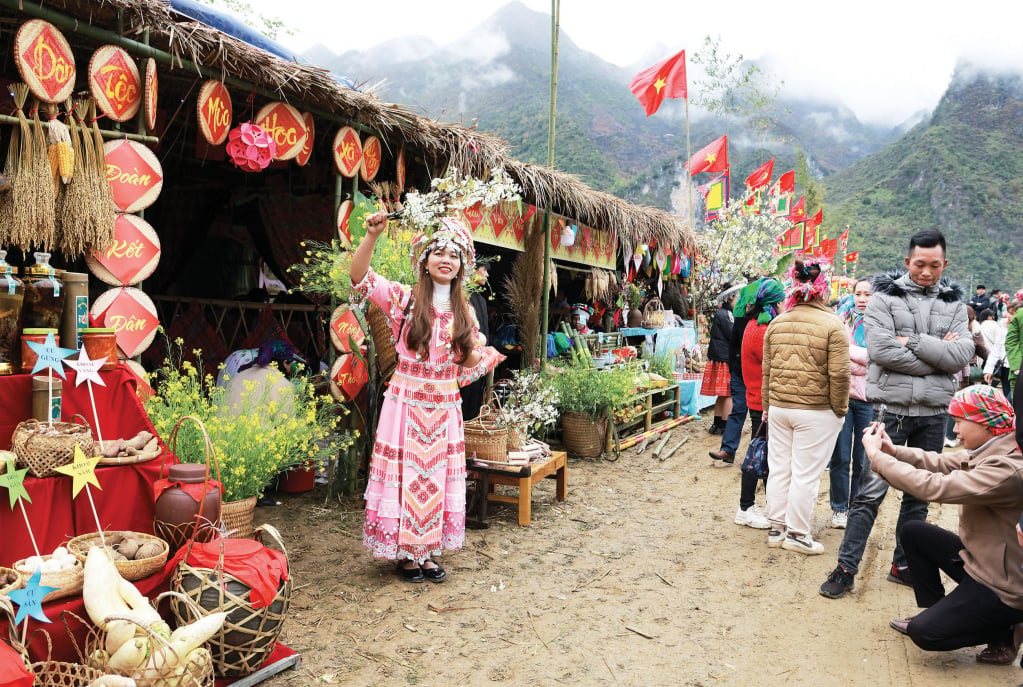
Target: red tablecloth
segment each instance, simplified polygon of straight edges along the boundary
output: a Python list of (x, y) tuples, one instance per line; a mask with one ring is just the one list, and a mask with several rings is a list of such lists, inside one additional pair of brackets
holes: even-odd
[[(162, 459), (158, 458), (138, 465), (98, 467), (96, 473), (101, 489), (90, 488), (98, 515), (105, 529), (128, 530), (153, 533), (153, 482), (157, 479)], [(81, 492), (78, 499), (71, 499), (72, 479), (62, 476), (38, 479), (27, 476), (24, 485), (32, 501), (24, 505), (42, 553), (48, 553), (72, 537), (97, 530), (87, 494)], [(155, 431), (135, 393), (133, 376), (122, 368), (100, 374), (107, 386), (93, 385), (100, 427), (105, 439), (132, 437), (142, 430)], [(31, 375), (0, 377), (0, 448), (9, 448), (11, 434), (18, 423), (30, 417)], [(0, 497), (0, 564), (5, 566), (34, 553), (29, 534), (19, 509), (11, 510), (4, 492)], [(78, 412), (96, 428), (87, 385), (74, 387), (74, 370), (68, 370), (63, 389), (62, 417), (67, 419)]]

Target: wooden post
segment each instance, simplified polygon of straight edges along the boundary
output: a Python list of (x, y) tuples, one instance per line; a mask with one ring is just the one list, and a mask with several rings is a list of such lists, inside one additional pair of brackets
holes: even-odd
[[(544, 245), (544, 271), (541, 298), (541, 325), (538, 345), (541, 371), (545, 370), (547, 359), (546, 353), (549, 313), (549, 294), (551, 278), (550, 271), (551, 237), (551, 208), (547, 207), (542, 234)], [(554, 168), (557, 89), (558, 44), (560, 15), (560, 0), (552, 0), (551, 68), (548, 149), (548, 166)], [(527, 364), (532, 365), (531, 358)]]

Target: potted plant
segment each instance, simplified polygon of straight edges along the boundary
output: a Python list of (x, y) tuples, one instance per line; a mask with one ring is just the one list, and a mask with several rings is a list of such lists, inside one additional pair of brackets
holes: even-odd
[(596, 458), (602, 454), (607, 427), (608, 415), (635, 394), (635, 388), (633, 371), (624, 366), (616, 366), (599, 370), (585, 365), (571, 365), (554, 374), (550, 378), (559, 397), (558, 406), (561, 411), (561, 417), (564, 443), (569, 453), (586, 458)]
[(621, 291), (617, 301), (617, 306), (628, 314), (623, 318), (628, 327), (641, 327), (643, 316), (642, 310), (640, 310), (644, 296), (644, 292), (640, 285), (632, 282), (623, 282)]
[[(210, 438), (219, 467), (223, 493), (222, 513), (227, 527), (230, 513), (241, 510), (242, 515), (236, 526), (240, 536), (247, 536), (251, 528), (251, 514), (257, 499), (274, 476), (294, 466), (335, 454), (351, 445), (357, 435), (336, 432), (343, 408), (331, 398), (316, 394), (312, 383), (297, 370), (294, 379), (278, 381), (272, 388), (246, 385), (235, 400), (229, 404), (225, 388), (216, 385), (212, 374), (203, 370), (201, 350), (192, 351), (195, 363), (182, 359), (181, 348), (183, 341), (179, 338), (169, 349), (170, 354), (161, 368), (152, 375), (156, 394), (145, 402), (145, 409), (160, 437), (168, 437), (180, 417), (192, 415), (202, 422)], [(198, 426), (190, 423), (179, 427), (176, 449), (178, 459), (184, 463), (206, 462), (204, 439)]]

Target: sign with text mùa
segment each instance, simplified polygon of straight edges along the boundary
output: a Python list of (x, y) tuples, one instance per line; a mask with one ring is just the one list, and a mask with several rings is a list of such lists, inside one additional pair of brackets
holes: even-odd
[(25, 22), (16, 33), (14, 53), (18, 70), (33, 95), (46, 102), (53, 103), (62, 102), (70, 96), (75, 87), (76, 70), (74, 57), (69, 44), (57, 27), (41, 19), (35, 19)]
[(114, 121), (123, 122), (131, 119), (138, 113), (143, 97), (143, 86), (139, 72), (134, 60), (122, 47), (107, 45), (97, 49), (90, 60), (88, 72), (90, 91), (100, 110)]
[(197, 118), (200, 131), (207, 142), (213, 145), (221, 145), (227, 137), (232, 124), (233, 110), (230, 94), (222, 82), (214, 80), (209, 80), (204, 82), (200, 89), (197, 104)]
[(152, 275), (158, 265), (161, 253), (161, 246), (158, 235), (151, 225), (143, 219), (135, 215), (118, 214), (115, 221), (114, 238), (108, 246), (101, 250), (93, 250), (85, 255), (85, 260), (91, 272), (104, 283), (114, 286), (129, 286), (140, 282)]
[(114, 202), (121, 212), (131, 213), (147, 208), (155, 201), (161, 191), (163, 182), (162, 167), (156, 156), (144, 145), (137, 142), (121, 139), (108, 141), (104, 145), (107, 181), (111, 184)]
[(351, 127), (342, 127), (335, 136), (332, 147), (334, 160), (339, 173), (348, 178), (354, 177), (361, 170), (363, 153), (361, 140), (358, 133)]
[(142, 353), (152, 344), (159, 326), (158, 314), (152, 300), (141, 290), (131, 287), (121, 287), (108, 290), (98, 297), (91, 308), (91, 316), (98, 326), (114, 328), (118, 347), (129, 357), (134, 357)]
[(308, 135), (302, 114), (294, 107), (282, 102), (274, 102), (266, 105), (258, 112), (255, 123), (267, 131), (271, 139), (275, 142), (277, 149), (274, 160), (290, 160), (298, 156), (304, 148)]
[(299, 166), (305, 166), (308, 162), (312, 154), (315, 132), (315, 125), (313, 117), (310, 113), (306, 112), (302, 114), (307, 136), (305, 143), (301, 151), (296, 157), (296, 161)]

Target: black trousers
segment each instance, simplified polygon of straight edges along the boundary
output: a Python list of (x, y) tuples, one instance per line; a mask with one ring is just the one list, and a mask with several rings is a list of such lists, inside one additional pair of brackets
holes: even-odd
[[(766, 489), (767, 479), (766, 473), (762, 479), (745, 472), (741, 471), (741, 485), (739, 506), (741, 510), (746, 510), (755, 504), (755, 494), (758, 481), (763, 480)], [(751, 430), (751, 440), (755, 436), (761, 424), (764, 412), (751, 409), (748, 410)], [(765, 423), (762, 432), (766, 439), (768, 429)], [(742, 458), (737, 456), (740, 463)]]
[[(925, 521), (915, 520), (902, 524), (901, 541), (908, 563), (918, 606), (926, 609), (911, 621), (908, 629), (910, 637), (919, 648), (929, 651), (944, 651), (990, 643), (1008, 645), (1012, 643), (1012, 626), (1023, 621), (1023, 610), (1005, 605), (992, 590), (968, 575), (959, 556), (964, 544), (959, 536)], [(946, 596), (938, 571), (944, 572), (959, 585)]]

